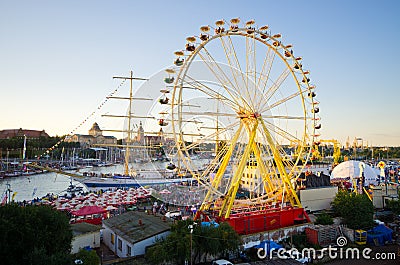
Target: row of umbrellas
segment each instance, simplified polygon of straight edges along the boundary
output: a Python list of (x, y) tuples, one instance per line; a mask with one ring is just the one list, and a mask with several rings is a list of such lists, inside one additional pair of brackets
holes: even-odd
[(49, 203), (58, 210), (76, 211), (80, 209), (85, 206), (97, 206), (109, 211), (118, 209), (118, 207), (123, 206), (127, 206), (136, 204), (140, 200), (147, 198), (151, 196), (151, 191), (147, 190), (142, 187), (135, 189), (136, 188), (131, 188), (127, 190), (123, 190), (119, 189), (114, 191), (107, 191), (100, 194), (92, 193), (85, 195), (79, 195), (74, 197), (70, 199), (65, 197), (59, 197), (55, 200)]

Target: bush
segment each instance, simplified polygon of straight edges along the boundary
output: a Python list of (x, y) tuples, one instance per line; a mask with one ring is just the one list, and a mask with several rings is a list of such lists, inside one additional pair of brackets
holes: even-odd
[(373, 221), (374, 208), (372, 203), (366, 195), (362, 194), (356, 194), (352, 192), (350, 193), (346, 191), (339, 191), (336, 196), (332, 203), (335, 213), (343, 218), (344, 223), (348, 225), (349, 228), (354, 229), (362, 229), (367, 230), (373, 227), (374, 224)]
[(318, 216), (315, 222), (315, 224), (328, 225), (334, 224), (333, 223), (333, 219), (330, 215), (325, 212), (324, 212)]
[[(171, 228), (171, 233), (163, 240), (148, 249), (145, 256), (148, 261), (152, 264), (157, 264), (171, 262), (171, 264), (183, 264), (191, 259), (195, 262), (206, 258), (210, 256), (218, 257), (223, 256), (232, 251), (238, 250), (241, 242), (240, 236), (239, 236), (228, 223), (221, 223), (217, 226), (204, 226), (200, 224), (194, 225), (192, 220), (182, 220), (174, 224)], [(193, 225), (193, 233), (190, 235), (189, 225)]]
[(74, 260), (81, 260), (82, 262), (82, 264), (89, 265), (96, 265), (100, 264), (100, 259), (95, 250), (91, 250), (81, 249), (80, 250), (77, 254), (74, 255)]

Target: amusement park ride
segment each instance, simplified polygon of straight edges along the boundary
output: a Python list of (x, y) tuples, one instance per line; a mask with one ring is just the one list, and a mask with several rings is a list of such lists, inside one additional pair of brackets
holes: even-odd
[[(242, 25), (239, 18), (228, 21), (222, 20), (216, 21), (215, 26), (202, 26), (200, 35), (187, 37), (185, 49), (174, 52), (176, 56), (173, 67), (167, 70), (168, 76), (164, 80), (167, 86), (161, 90), (162, 95), (158, 100), (165, 108), (159, 121), (159, 125), (170, 131), (175, 138), (176, 158), (179, 162), (178, 170), (186, 170), (206, 191), (205, 197), (194, 219), (207, 220), (228, 221), (238, 233), (245, 234), (279, 228), (309, 221), (308, 217), (301, 204), (293, 184), (299, 176), (310, 157), (314, 143), (318, 142), (316, 130), (321, 128), (319, 121), (319, 102), (315, 100), (315, 85), (310, 84), (309, 71), (303, 69), (302, 58), (294, 56), (292, 44), (283, 44), (281, 34), (272, 34), (267, 26), (257, 27), (254, 20), (248, 21)], [(200, 168), (191, 158), (194, 149), (204, 144), (215, 142), (215, 157), (205, 168)], [(295, 142), (297, 156), (292, 157), (286, 147)], [(245, 190), (247, 195), (239, 199), (238, 193)]]
[[(188, 36), (185, 48), (175, 52), (176, 57), (173, 66), (167, 69), (163, 81), (165, 86), (156, 91), (159, 95), (146, 107), (141, 107), (142, 113), (134, 113), (133, 106), (132, 81), (135, 77), (120, 77), (131, 82), (130, 98), (128, 114), (120, 117), (125, 117), (127, 121), (126, 137), (128, 146), (132, 139), (132, 118), (137, 117), (143, 119), (154, 127), (162, 128), (163, 133), (173, 138), (173, 146), (162, 146), (173, 154), (169, 168), (176, 171), (178, 176), (185, 176), (195, 180), (192, 189), (198, 188), (204, 190), (204, 199), (195, 216), (195, 220), (204, 220), (227, 221), (239, 234), (249, 234), (288, 226), (310, 221), (301, 204), (294, 186), (309, 159), (316, 143), (320, 142), (317, 130), (321, 128), (319, 113), (319, 103), (315, 98), (315, 85), (311, 84), (309, 76), (310, 71), (303, 69), (302, 57), (295, 56), (292, 45), (283, 43), (281, 34), (272, 34), (267, 25), (258, 27), (253, 19), (242, 24), (238, 17), (229, 21), (219, 20), (215, 22), (215, 26), (208, 25), (200, 27), (201, 33), (197, 36)], [(196, 163), (193, 156), (205, 146), (214, 145), (214, 153), (207, 165)], [(146, 95), (154, 85), (150, 78), (142, 95), (136, 93), (137, 98), (148, 103)], [(126, 160), (125, 175), (130, 175), (128, 164)], [(294, 157), (290, 146), (294, 143), (296, 148)], [(129, 152), (124, 155), (129, 161)]]
[(312, 151), (312, 155), (311, 160), (318, 160), (325, 156), (324, 155), (323, 153), (322, 156), (319, 150), (320, 145), (332, 145), (333, 147), (333, 155), (332, 153), (333, 161), (332, 166), (334, 167), (340, 163), (341, 153), (341, 149), (340, 151), (341, 146), (339, 141), (334, 139), (331, 139), (327, 140), (323, 139), (316, 142), (314, 143), (314, 147)]

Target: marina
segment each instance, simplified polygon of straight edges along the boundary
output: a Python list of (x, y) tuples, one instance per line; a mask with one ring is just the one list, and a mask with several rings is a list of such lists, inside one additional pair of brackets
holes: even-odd
[[(71, 178), (74, 186), (82, 187), (84, 192), (91, 191), (125, 189), (131, 187), (146, 187), (153, 186), (164, 187), (173, 184), (182, 184), (187, 185), (194, 180), (190, 178), (174, 177), (171, 170), (156, 170), (156, 168), (165, 168), (168, 164), (165, 162), (158, 162), (158, 164), (138, 164), (134, 166), (143, 168), (138, 171), (138, 175), (134, 178), (128, 177), (122, 177), (121, 173), (124, 171), (124, 165), (120, 164), (104, 167), (82, 167), (78, 171), (74, 170), (64, 171), (60, 173), (50, 172), (28, 176), (8, 177), (0, 180), (0, 189), (3, 195), (7, 188), (8, 183), (12, 189), (12, 193), (16, 192), (15, 201), (29, 201), (36, 198), (40, 198), (49, 194), (60, 196), (64, 196), (70, 184)], [(64, 174), (68, 172), (76, 176), (75, 178)], [(164, 173), (168, 173), (167, 177)], [(161, 171), (164, 175), (160, 174)]]

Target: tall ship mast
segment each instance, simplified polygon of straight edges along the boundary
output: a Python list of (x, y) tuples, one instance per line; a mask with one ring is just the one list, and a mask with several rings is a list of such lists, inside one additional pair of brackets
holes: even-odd
[[(128, 77), (122, 77), (116, 76), (112, 78), (117, 79), (131, 80), (130, 81), (130, 85), (129, 96), (128, 98), (122, 97), (114, 97), (112, 96), (108, 98), (121, 99), (125, 100), (128, 99), (129, 101), (129, 107), (128, 112), (126, 116), (114, 115), (103, 115), (101, 116), (116, 117), (122, 117), (127, 118), (127, 130), (121, 132), (125, 132), (127, 133), (126, 142), (125, 152), (124, 171), (124, 175), (126, 176), (131, 175), (129, 169), (130, 148), (132, 144), (132, 130), (133, 132), (132, 123), (132, 118), (134, 118), (132, 110), (133, 102), (133, 100), (151, 100), (153, 99), (143, 98), (133, 98), (133, 80), (147, 81), (148, 79), (144, 78), (134, 77), (133, 75), (133, 71), (130, 71), (130, 76)], [(147, 117), (142, 117), (145, 118)]]

